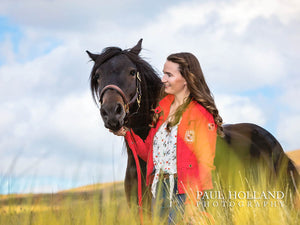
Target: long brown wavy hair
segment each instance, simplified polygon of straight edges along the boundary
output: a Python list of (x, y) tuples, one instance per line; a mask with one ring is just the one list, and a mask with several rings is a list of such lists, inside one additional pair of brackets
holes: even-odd
[[(184, 77), (187, 83), (187, 86), (190, 92), (189, 96), (182, 105), (178, 107), (174, 115), (171, 120), (167, 125), (168, 129), (179, 123), (181, 117), (183, 113), (189, 104), (193, 99), (203, 106), (209, 113), (211, 113), (217, 126), (217, 132), (219, 136), (224, 136), (223, 129), (222, 125), (223, 121), (221, 117), (215, 104), (214, 98), (205, 80), (200, 64), (198, 60), (194, 55), (190, 53), (183, 52), (179, 53), (172, 54), (167, 57), (167, 60), (178, 64), (181, 75)], [(154, 118), (154, 125), (157, 121), (157, 118)]]

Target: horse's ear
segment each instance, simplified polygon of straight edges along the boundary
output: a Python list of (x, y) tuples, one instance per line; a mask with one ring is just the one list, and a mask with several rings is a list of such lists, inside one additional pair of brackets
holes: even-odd
[(99, 55), (98, 54), (94, 54), (90, 52), (87, 50), (86, 51), (87, 53), (91, 59), (95, 62), (96, 62), (96, 58), (97, 59)]
[(143, 39), (141, 38), (136, 45), (132, 48), (131, 48), (130, 52), (135, 54), (138, 55), (140, 53)]

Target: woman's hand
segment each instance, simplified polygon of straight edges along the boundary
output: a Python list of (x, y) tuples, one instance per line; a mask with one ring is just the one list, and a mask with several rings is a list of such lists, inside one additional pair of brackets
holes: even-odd
[(118, 131), (114, 131), (110, 130), (109, 131), (118, 136), (125, 136), (127, 131), (130, 130), (126, 127), (121, 127)]

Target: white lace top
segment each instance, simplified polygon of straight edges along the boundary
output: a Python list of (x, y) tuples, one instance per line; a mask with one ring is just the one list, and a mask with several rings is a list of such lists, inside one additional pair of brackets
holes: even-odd
[(156, 190), (157, 184), (159, 180), (159, 173), (161, 172), (165, 174), (169, 174), (170, 186), (170, 198), (170, 202), (171, 202), (174, 186), (174, 176), (177, 172), (177, 159), (176, 155), (177, 147), (177, 136), (178, 124), (172, 127), (170, 132), (167, 131), (167, 125), (168, 121), (164, 122), (156, 133), (154, 137), (153, 144), (153, 160), (155, 171), (154, 179), (152, 184), (151, 191), (154, 197), (155, 197)]

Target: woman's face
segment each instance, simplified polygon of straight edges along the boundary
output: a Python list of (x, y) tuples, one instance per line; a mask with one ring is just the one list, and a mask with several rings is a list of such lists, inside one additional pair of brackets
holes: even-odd
[(172, 62), (167, 60), (165, 64), (164, 65), (163, 72), (164, 74), (162, 78), (162, 81), (165, 87), (165, 92), (168, 94), (178, 95), (186, 93), (187, 89), (186, 81), (179, 71), (179, 64), (175, 63)]

